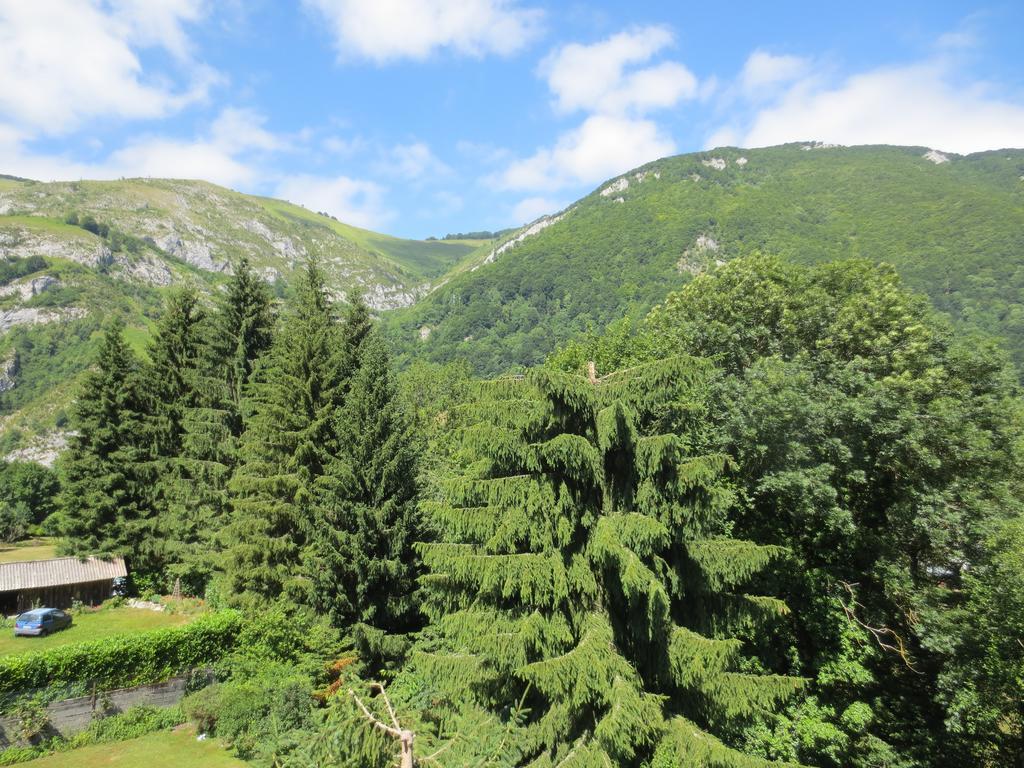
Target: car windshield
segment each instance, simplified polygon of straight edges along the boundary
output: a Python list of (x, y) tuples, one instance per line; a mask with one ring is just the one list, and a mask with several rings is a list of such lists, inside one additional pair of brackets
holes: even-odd
[(22, 614), (19, 618), (26, 620), (40, 620), (50, 612), (46, 610), (35, 610)]

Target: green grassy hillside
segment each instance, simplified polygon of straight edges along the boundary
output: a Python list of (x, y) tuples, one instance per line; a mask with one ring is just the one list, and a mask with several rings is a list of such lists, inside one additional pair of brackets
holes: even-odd
[(895, 264), (912, 287), (927, 292), (942, 310), (1003, 337), (1018, 362), (1024, 362), (1024, 150), (926, 157), (927, 149), (878, 146), (838, 148), (796, 144), (757, 150), (726, 148), (660, 160), (611, 180), (569, 208), (559, 220), (486, 261), (492, 250), (478, 251), (451, 280), (412, 307), (390, 314), (391, 330), (404, 355), (441, 361), (463, 356), (480, 372), (491, 373), (540, 361), (555, 345), (592, 326), (599, 327), (627, 312), (642, 313), (665, 294), (715, 262), (759, 250), (808, 263), (856, 256)]
[(310, 255), (322, 261), (333, 288), (340, 294), (355, 286), (378, 311), (410, 304), (474, 253), (484, 241), (409, 241), (357, 228), (284, 201), (245, 195), (204, 182), (160, 179), (42, 183), (6, 177), (0, 179), (0, 457), (21, 449), (25, 458), (51, 458), (59, 444), (76, 380), (91, 361), (102, 324), (114, 313), (125, 317), (132, 346), (143, 351), (151, 323), (168, 289), (188, 283), (212, 293), (224, 280), (232, 262), (245, 255), (280, 294), (292, 271)]

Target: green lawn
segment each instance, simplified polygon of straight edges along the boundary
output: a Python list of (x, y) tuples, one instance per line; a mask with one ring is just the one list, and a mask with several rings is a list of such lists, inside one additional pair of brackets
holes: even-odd
[(47, 539), (39, 538), (13, 544), (0, 544), (0, 563), (25, 562), (23, 561), (50, 559), (56, 557), (56, 545)]
[(197, 742), (193, 730), (184, 728), (171, 731), (162, 731), (128, 741), (89, 746), (37, 759), (23, 764), (32, 768), (244, 768), (247, 764), (232, 757), (214, 739)]
[(13, 627), (0, 630), (0, 655), (20, 654), (127, 633), (131, 633), (184, 624), (193, 617), (180, 613), (175, 614), (132, 608), (123, 607), (102, 610), (75, 616), (71, 627), (46, 637), (15, 637)]

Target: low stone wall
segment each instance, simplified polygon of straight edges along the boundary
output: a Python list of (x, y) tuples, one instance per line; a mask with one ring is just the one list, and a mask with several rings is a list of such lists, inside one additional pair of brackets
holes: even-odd
[[(92, 695), (54, 702), (46, 707), (47, 723), (42, 735), (44, 739), (58, 735), (69, 736), (87, 728), (94, 719), (117, 714), (135, 705), (145, 705), (155, 707), (170, 707), (180, 702), (186, 692), (186, 677), (176, 677), (160, 683), (107, 691), (100, 691)], [(17, 719), (3, 716), (0, 720), (0, 748), (18, 741), (20, 727)]]

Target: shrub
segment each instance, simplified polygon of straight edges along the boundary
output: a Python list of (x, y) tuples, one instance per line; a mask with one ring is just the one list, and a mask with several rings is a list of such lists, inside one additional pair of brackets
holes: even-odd
[(205, 615), (185, 626), (114, 637), (15, 656), (0, 657), (0, 693), (9, 693), (83, 681), (93, 681), (106, 688), (130, 686), (164, 679), (186, 668), (213, 663), (234, 648), (243, 625), (242, 616), (233, 610)]
[(24, 503), (14, 503), (4, 500), (0, 500), (0, 541), (7, 543), (17, 541), (26, 535), (32, 522), (32, 512)]
[(311, 681), (285, 665), (269, 665), (259, 677), (234, 680), (210, 686), (185, 699), (183, 707), (188, 718), (200, 731), (213, 734), (230, 745), (236, 754), (244, 760), (278, 750), (277, 738), (279, 734), (292, 734), (309, 729), (313, 723), (313, 702)]

